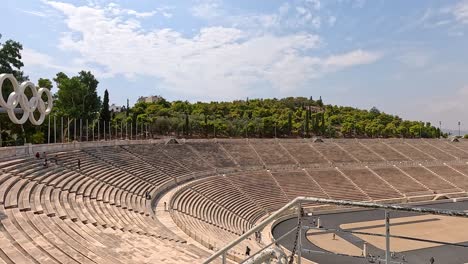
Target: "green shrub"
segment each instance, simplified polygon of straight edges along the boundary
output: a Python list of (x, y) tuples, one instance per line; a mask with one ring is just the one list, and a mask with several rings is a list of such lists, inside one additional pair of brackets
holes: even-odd
[(44, 143), (45, 135), (42, 131), (37, 131), (39, 132), (34, 133), (31, 138), (32, 143), (35, 144), (40, 144)]

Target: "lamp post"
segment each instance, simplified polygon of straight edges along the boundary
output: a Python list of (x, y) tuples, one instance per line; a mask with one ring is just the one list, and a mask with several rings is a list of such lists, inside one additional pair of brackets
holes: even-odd
[(462, 122), (458, 121), (458, 136), (461, 137), (461, 123)]

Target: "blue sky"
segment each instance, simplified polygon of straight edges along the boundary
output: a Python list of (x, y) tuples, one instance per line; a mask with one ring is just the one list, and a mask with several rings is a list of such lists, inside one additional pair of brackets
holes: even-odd
[(459, 120), (468, 129), (468, 0), (445, 1), (369, 0), (296, 0), (291, 1), (269, 0), (197, 0), (191, 1), (117, 0), (29, 1), (3, 0), (1, 21), (3, 40), (12, 38), (23, 43), (24, 70), (34, 82), (40, 77), (53, 78), (58, 71), (74, 74), (83, 69), (92, 71), (100, 81), (99, 90), (108, 89), (113, 103), (123, 105), (128, 97), (132, 103), (141, 95), (161, 95), (171, 100), (179, 99), (192, 101), (227, 100), (261, 97), (322, 96), (326, 103), (355, 106), (366, 109), (375, 106), (386, 112), (397, 114), (405, 118), (429, 121), (435, 124), (441, 119), (445, 128), (456, 128)]

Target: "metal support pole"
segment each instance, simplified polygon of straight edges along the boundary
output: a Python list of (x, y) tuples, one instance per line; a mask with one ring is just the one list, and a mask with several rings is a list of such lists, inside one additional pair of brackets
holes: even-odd
[(95, 139), (95, 123), (93, 120), (92, 129), (93, 129), (92, 132), (92, 141), (96, 140)]
[(224, 252), (222, 256), (222, 264), (226, 264), (226, 252)]
[(98, 118), (98, 131), (97, 140), (100, 141), (100, 122)]
[(63, 115), (61, 118), (61, 140), (63, 144), (64, 142), (64, 138), (63, 123)]
[(80, 117), (80, 127), (79, 140), (81, 143), (82, 139), (82, 120)]
[(74, 120), (74, 136), (73, 140), (76, 141), (76, 117)]
[(115, 122), (115, 140), (119, 139), (118, 138), (118, 124), (119, 123)]
[(48, 117), (48, 144), (50, 144), (50, 130), (51, 132), (50, 125), (51, 125), (50, 114)]
[(126, 121), (125, 126), (126, 124), (126, 132), (125, 139), (128, 139), (128, 124)]
[(386, 249), (385, 256), (386, 264), (389, 264), (390, 262), (390, 212), (387, 210), (385, 210), (385, 219), (386, 237)]
[(138, 140), (138, 121), (136, 121), (136, 128), (135, 139)]
[(86, 123), (86, 141), (89, 141), (89, 121), (87, 118)]
[(70, 123), (70, 119), (71, 118), (67, 117), (67, 143), (70, 142), (70, 126), (69, 128)]
[(104, 142), (106, 139), (106, 124), (104, 120), (103, 121), (103, 134)]
[(56, 117), (54, 114), (54, 143), (57, 143), (56, 136)]
[(302, 203), (300, 202), (298, 202), (298, 217), (299, 227), (298, 242), (297, 240), (298, 245), (298, 249), (297, 253), (298, 259), (297, 263), (300, 264), (301, 264), (302, 252), (302, 215), (301, 216), (302, 210)]
[(134, 139), (133, 138), (133, 122), (131, 122), (130, 133), (130, 140)]

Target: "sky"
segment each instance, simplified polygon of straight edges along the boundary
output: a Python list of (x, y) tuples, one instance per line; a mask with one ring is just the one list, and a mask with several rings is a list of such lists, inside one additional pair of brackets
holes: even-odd
[(33, 82), (41, 78), (53, 78), (60, 70), (72, 76), (83, 70), (92, 71), (100, 82), (99, 94), (108, 88), (111, 104), (124, 105), (128, 97), (132, 105), (139, 96), (160, 95), (169, 100), (203, 101), (254, 98), (281, 98), (291, 96), (322, 97), (325, 103), (369, 109), (374, 106), (382, 111), (413, 120), (428, 121), (446, 128), (457, 129), (460, 120), (463, 130), (468, 130), (468, 0), (420, 1), (396, 0), (255, 0), (66, 0), (30, 0), (26, 1), (2, 0), (0, 21), (2, 40), (13, 39), (23, 44), (23, 69)]

